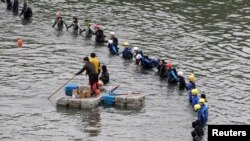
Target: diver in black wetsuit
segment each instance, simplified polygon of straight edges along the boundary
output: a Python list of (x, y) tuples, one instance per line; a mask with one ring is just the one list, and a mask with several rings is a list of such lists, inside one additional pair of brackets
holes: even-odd
[(66, 23), (64, 20), (63, 21), (61, 16), (57, 18), (52, 26), (54, 28), (55, 25), (57, 25), (57, 29), (59, 30), (62, 30), (64, 26), (63, 25), (67, 26), (65, 27), (68, 28)]
[(105, 41), (105, 37), (107, 36), (104, 35), (104, 31), (101, 29), (100, 28), (97, 24), (94, 28), (95, 29), (95, 33), (94, 33), (96, 36), (95, 41), (98, 43), (104, 43)]
[(87, 29), (84, 29), (85, 33), (85, 37), (87, 38), (91, 38), (93, 34), (93, 30), (91, 28), (91, 24), (88, 24), (88, 25)]
[(76, 32), (78, 32), (78, 29), (80, 34), (82, 31), (78, 22), (78, 20), (76, 16), (73, 16), (73, 21), (71, 25), (67, 27), (67, 30), (72, 27), (73, 27), (73, 31)]
[(24, 1), (22, 10), (19, 16), (21, 16), (27, 8), (27, 4), (28, 6), (27, 1)]
[(29, 6), (28, 8), (28, 4), (27, 1), (24, 1), (24, 2), (23, 6), (22, 11), (19, 16), (22, 16), (23, 14), (24, 18), (25, 19), (30, 19), (32, 16), (33, 15), (32, 10)]
[(7, 9), (10, 10), (12, 9), (12, 1), (10, 0), (6, 0)]
[(18, 13), (19, 0), (18, 2), (18, 0), (14, 0), (12, 8), (13, 13)]
[(30, 7), (26, 7), (28, 8), (24, 11), (24, 15), (23, 13), (25, 19), (30, 19), (32, 16), (32, 9)]

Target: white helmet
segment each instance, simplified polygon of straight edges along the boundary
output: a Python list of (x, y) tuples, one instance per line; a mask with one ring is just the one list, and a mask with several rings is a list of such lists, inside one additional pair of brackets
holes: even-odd
[(183, 72), (181, 71), (180, 70), (177, 74), (177, 75), (182, 77), (183, 76)]
[(115, 35), (115, 32), (110, 32), (110, 35)]
[(142, 55), (141, 54), (137, 54), (136, 57), (137, 61), (138, 60), (142, 58)]
[(135, 51), (139, 51), (139, 48), (138, 47), (134, 47), (133, 50)]
[(113, 40), (108, 40), (108, 44), (113, 44)]

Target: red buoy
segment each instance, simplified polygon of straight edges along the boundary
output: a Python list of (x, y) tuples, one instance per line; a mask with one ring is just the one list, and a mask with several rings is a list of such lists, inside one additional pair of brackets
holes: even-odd
[(23, 46), (23, 42), (20, 38), (17, 42), (18, 47), (22, 47)]

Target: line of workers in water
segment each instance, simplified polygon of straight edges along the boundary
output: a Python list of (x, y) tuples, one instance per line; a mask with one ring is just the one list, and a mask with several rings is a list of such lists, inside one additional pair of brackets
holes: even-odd
[[(206, 102), (207, 102), (206, 95), (204, 94), (199, 95), (199, 91), (196, 87), (195, 83), (196, 79), (194, 74), (189, 75), (187, 85), (183, 74), (180, 70), (177, 74), (176, 68), (173, 67), (172, 63), (168, 63), (163, 60), (150, 58), (142, 53), (144, 52), (137, 47), (131, 48), (128, 42), (123, 43), (124, 48), (123, 51), (119, 52), (119, 46), (118, 39), (116, 36), (115, 32), (110, 32), (110, 39), (106, 42), (108, 42), (107, 48), (108, 47), (110, 54), (117, 55), (123, 54), (122, 55), (123, 58), (129, 60), (135, 58), (135, 64), (139, 66), (143, 69), (148, 69), (157, 68), (159, 76), (164, 79), (166, 79), (170, 83), (177, 83), (180, 89), (186, 89), (188, 92), (188, 100), (197, 114), (197, 120), (194, 122), (192, 122), (193, 131), (191, 133), (194, 141), (202, 141), (204, 133), (202, 128), (205, 127), (208, 120), (208, 110)], [(89, 77), (89, 83), (91, 87), (92, 94), (100, 94), (99, 87), (98, 79), (99, 79), (105, 84), (109, 83), (109, 75), (106, 64), (101, 67), (100, 62), (96, 57), (96, 53), (91, 53), (90, 58), (85, 56), (84, 61), (84, 67), (75, 75), (78, 75), (86, 71)], [(97, 33), (101, 30), (103, 36), (104, 31), (100, 29), (98, 25), (94, 25), (94, 30), (96, 31), (92, 31), (90, 24), (87, 30), (91, 30), (91, 34)], [(70, 26), (66, 27), (69, 28), (73, 25), (74, 30), (79, 30), (79, 32), (83, 32), (79, 27), (79, 26), (75, 28), (77, 21), (76, 17), (73, 17), (73, 22)], [(96, 42), (99, 42), (98, 37), (96, 37)], [(57, 24), (57, 20), (53, 26), (53, 27)], [(100, 74), (102, 76), (98, 78), (99, 75)], [(105, 39), (102, 40), (105, 41)]]
[(23, 4), (22, 9), (20, 15), (19, 12), (19, 0), (1, 0), (1, 2), (6, 3), (7, 10), (12, 11), (14, 15), (18, 15), (19, 13), (20, 18), (22, 15), (24, 19), (29, 20), (32, 16), (32, 10), (30, 6), (29, 7), (28, 2), (27, 0), (23, 0)]
[[(95, 41), (98, 43), (108, 43), (107, 47), (108, 47), (110, 54), (117, 55), (121, 54), (123, 58), (128, 60), (135, 59), (135, 64), (139, 66), (143, 69), (150, 69), (157, 68), (159, 76), (164, 79), (165, 79), (170, 83), (177, 83), (180, 89), (186, 89), (188, 92), (188, 100), (197, 114), (197, 120), (192, 123), (193, 130), (191, 134), (193, 138), (193, 141), (202, 141), (204, 133), (202, 128), (205, 127), (208, 120), (208, 112), (206, 95), (202, 93), (199, 97), (199, 92), (195, 84), (196, 79), (194, 74), (189, 75), (187, 85), (183, 74), (180, 70), (177, 74), (176, 68), (173, 67), (172, 63), (168, 62), (165, 62), (165, 60), (151, 58), (146, 55), (144, 55), (142, 50), (137, 47), (131, 48), (128, 42), (123, 43), (124, 48), (123, 51), (119, 52), (118, 41), (115, 32), (110, 32), (110, 39), (106, 42), (103, 29), (101, 29), (99, 25), (95, 24), (87, 24), (86, 28), (82, 29), (79, 24), (77, 16), (73, 16), (72, 23), (68, 26), (65, 21), (64, 21), (60, 12), (57, 12), (55, 21), (52, 27), (62, 31), (65, 25), (67, 30), (72, 27), (73, 28), (73, 32), (81, 34), (83, 32), (85, 32), (85, 37), (90, 38), (94, 35), (96, 35)], [(106, 65), (101, 65), (101, 64), (95, 53), (91, 53), (90, 57), (83, 57), (84, 65), (80, 71), (75, 74), (79, 75), (85, 71), (88, 74), (92, 95), (96, 95), (100, 93), (99, 86), (99, 78), (104, 85), (109, 83), (109, 73)], [(12, 9), (13, 13), (18, 13), (18, 0), (10, 1), (12, 0), (0, 0), (6, 3), (8, 11)], [(30, 7), (28, 7), (28, 1), (24, 0), (22, 11), (20, 14), (20, 17), (23, 13), (25, 19), (29, 19), (32, 15), (32, 11)], [(100, 73), (102, 75), (99, 77)]]
[[(146, 55), (144, 55), (142, 50), (137, 47), (131, 48), (128, 42), (123, 43), (124, 48), (123, 51), (119, 52), (119, 47), (118, 39), (116, 36), (115, 32), (110, 32), (110, 37), (108, 41), (105, 40), (104, 32), (99, 25), (95, 24), (94, 25), (88, 24), (87, 25), (86, 29), (82, 29), (79, 24), (76, 16), (73, 17), (72, 23), (68, 26), (62, 17), (59, 11), (56, 15), (56, 19), (52, 27), (58, 26), (55, 28), (61, 31), (65, 25), (67, 30), (72, 27), (74, 32), (81, 34), (82, 32), (86, 32), (86, 37), (90, 39), (92, 35), (96, 35), (95, 41), (98, 43), (102, 43), (107, 42), (108, 44), (107, 46), (111, 55), (119, 55), (121, 54), (123, 58), (129, 60), (135, 58), (135, 64), (139, 66), (143, 69), (150, 69), (157, 68), (159, 76), (164, 79), (166, 79), (170, 83), (177, 83), (180, 89), (186, 89), (188, 92), (188, 100), (197, 114), (197, 120), (192, 123), (193, 130), (191, 133), (194, 141), (202, 141), (204, 133), (202, 128), (205, 127), (208, 120), (208, 110), (206, 102), (207, 102), (206, 95), (204, 94), (199, 95), (199, 91), (196, 87), (195, 83), (196, 79), (194, 74), (189, 75), (187, 85), (183, 74), (180, 70), (177, 74), (176, 68), (173, 67), (172, 63), (168, 62), (168, 63), (164, 60), (151, 58)], [(75, 75), (78, 75), (86, 71), (89, 77), (89, 83), (91, 87), (92, 94), (100, 94), (99, 88), (99, 84), (98, 80), (100, 79), (104, 85), (105, 84), (109, 83), (109, 75), (106, 64), (101, 67), (100, 62), (97, 58), (95, 53), (91, 53), (90, 58), (85, 56), (83, 60), (84, 62), (84, 67)], [(98, 75), (101, 74), (101, 77)]]
[[(67, 31), (71, 28), (72, 28), (72, 32), (75, 34), (82, 34), (80, 33), (85, 32), (85, 37), (87, 38), (91, 38), (93, 34), (94, 35), (96, 36), (95, 41), (98, 43), (103, 43), (108, 42), (105, 39), (106, 35), (105, 37), (104, 32), (99, 25), (95, 24), (88, 24), (87, 22), (87, 26), (86, 28), (82, 28), (79, 23), (77, 16), (73, 16), (72, 19), (72, 23), (69, 24), (69, 25), (64, 21), (62, 16), (60, 12), (57, 12), (56, 15), (55, 21), (52, 27), (58, 29), (56, 30), (62, 31), (64, 28), (65, 27)], [(87, 21), (86, 19), (85, 24)]]

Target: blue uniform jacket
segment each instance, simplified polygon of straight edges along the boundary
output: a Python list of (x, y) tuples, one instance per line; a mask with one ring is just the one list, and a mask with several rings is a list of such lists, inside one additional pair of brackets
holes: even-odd
[(195, 83), (189, 82), (186, 88), (188, 92), (189, 100), (190, 104), (192, 101), (192, 92), (191, 94), (192, 89), (195, 89)]
[(193, 106), (199, 103), (199, 98), (200, 100), (199, 96), (196, 95), (192, 97), (192, 106), (195, 107)]
[(204, 127), (206, 124), (208, 120), (208, 110), (206, 105), (204, 104), (203, 104), (200, 109), (197, 113), (198, 113), (198, 120), (200, 121), (202, 126)]

